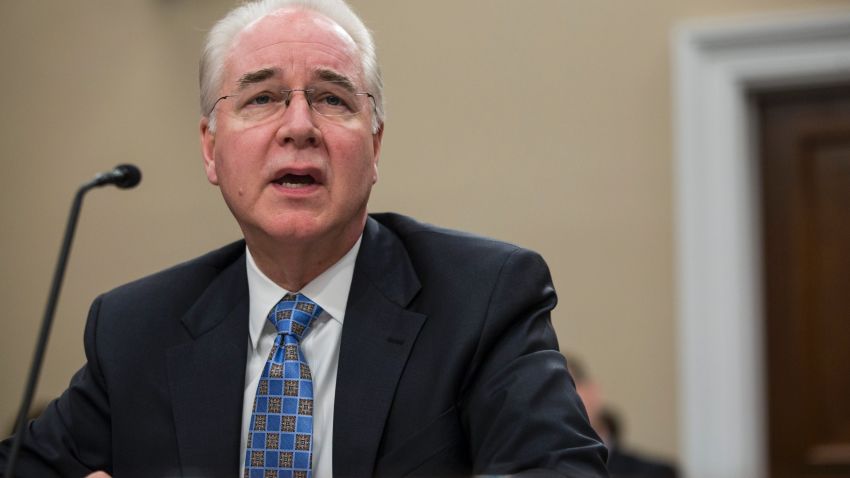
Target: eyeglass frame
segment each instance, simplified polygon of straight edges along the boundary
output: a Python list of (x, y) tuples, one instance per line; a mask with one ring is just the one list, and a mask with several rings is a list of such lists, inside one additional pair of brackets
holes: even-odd
[[(308, 92), (313, 92), (316, 88), (296, 88), (290, 89), (284, 88), (276, 91), (287, 94), (284, 103), (284, 110), (289, 107), (293, 93), (300, 91), (304, 94), (305, 100), (312, 111), (323, 117), (348, 117), (358, 115), (362, 110), (357, 111), (350, 114), (330, 115), (320, 113), (314, 108)], [(373, 114), (377, 115), (377, 101), (374, 95), (365, 91), (351, 93), (356, 96), (367, 96), (372, 100)], [(220, 101), (231, 98), (238, 97), (240, 94), (228, 94), (220, 97), (214, 102), (207, 115), (209, 118), (214, 112), (216, 107)], [(322, 83), (339, 83), (334, 81), (323, 81)]]

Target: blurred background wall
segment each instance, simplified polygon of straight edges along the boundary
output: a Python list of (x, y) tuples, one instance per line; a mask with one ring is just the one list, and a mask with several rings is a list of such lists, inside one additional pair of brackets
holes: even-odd
[[(846, 0), (595, 0), (478, 1), (432, 0), (426, 2), (351, 0), (375, 35), (385, 78), (388, 113), (379, 180), (372, 197), (371, 211), (394, 210), (431, 222), (511, 241), (541, 252), (550, 265), (561, 301), (553, 316), (563, 349), (581, 356), (607, 398), (625, 416), (626, 441), (652, 453), (676, 459), (679, 451), (678, 421), (670, 34), (676, 25), (689, 19), (812, 10), (850, 5)], [(38, 392), (39, 401), (58, 395), (84, 359), (80, 340), (89, 303), (99, 293), (238, 238), (239, 232), (216, 190), (205, 182), (198, 150), (197, 55), (206, 29), (232, 6), (232, 1), (134, 0), (64, 2), (39, 0), (3, 3), (0, 7), (0, 165), (0, 304), (0, 426), (9, 430), (20, 398), (72, 193), (89, 176), (125, 161), (140, 165), (145, 177), (139, 189), (123, 192), (108, 188), (90, 193), (83, 211)]]

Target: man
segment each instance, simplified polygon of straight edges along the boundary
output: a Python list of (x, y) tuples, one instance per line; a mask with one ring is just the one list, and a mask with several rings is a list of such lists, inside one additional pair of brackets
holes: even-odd
[(533, 473), (572, 476), (605, 476), (605, 450), (588, 424), (559, 352), (548, 314), (557, 302), (548, 271), (540, 256), (510, 245), (429, 226), (395, 214), (367, 215), (366, 206), (377, 172), (383, 129), (382, 85), (371, 37), (363, 24), (341, 0), (250, 2), (229, 13), (209, 34), (201, 65), (202, 118), (200, 128), (204, 165), (209, 181), (218, 187), (243, 232), (245, 240), (100, 296), (93, 304), (84, 336), (88, 361), (63, 396), (29, 427), (20, 463), (21, 476), (81, 476), (98, 469), (116, 476), (381, 476)]

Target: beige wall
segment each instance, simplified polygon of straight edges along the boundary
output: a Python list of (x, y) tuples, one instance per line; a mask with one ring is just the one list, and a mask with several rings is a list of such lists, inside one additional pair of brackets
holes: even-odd
[[(679, 21), (700, 16), (728, 16), (849, 4), (846, 0), (679, 0), (395, 1), (355, 0), (355, 6), (375, 33), (385, 74), (389, 113), (379, 182), (370, 209), (398, 211), (435, 223), (510, 240), (541, 252), (551, 266), (561, 302), (553, 317), (563, 348), (581, 355), (611, 400), (627, 417), (627, 440), (653, 452), (675, 457), (678, 450), (671, 123), (670, 30)], [(197, 145), (196, 59), (203, 33), (230, 5), (230, 1), (128, 0), (104, 2), (4, 2), (0, 19), (0, 165), (0, 304), (0, 427), (9, 427), (19, 401), (71, 197), (77, 185), (94, 173), (124, 161), (138, 164), (146, 176), (140, 188), (126, 192), (108, 189), (91, 192), (82, 216), (37, 396), (43, 399), (57, 395), (83, 360), (81, 336), (88, 305), (96, 294), (234, 239), (240, 235), (216, 191), (205, 183)]]

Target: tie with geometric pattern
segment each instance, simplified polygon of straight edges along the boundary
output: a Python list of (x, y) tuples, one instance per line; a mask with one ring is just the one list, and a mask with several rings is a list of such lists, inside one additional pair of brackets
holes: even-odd
[(322, 308), (303, 295), (286, 294), (269, 313), (268, 320), (276, 327), (278, 334), (259, 381), (250, 424), (245, 463), (244, 478), (304, 478), (312, 476), (313, 387), (310, 370), (299, 346), (300, 339), (310, 326), (312, 320), (322, 314)]

